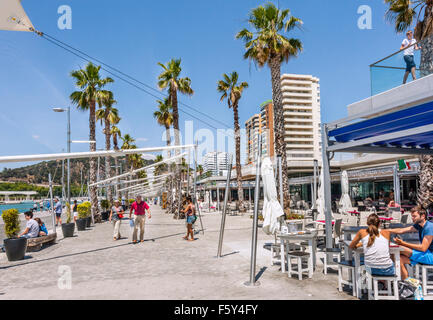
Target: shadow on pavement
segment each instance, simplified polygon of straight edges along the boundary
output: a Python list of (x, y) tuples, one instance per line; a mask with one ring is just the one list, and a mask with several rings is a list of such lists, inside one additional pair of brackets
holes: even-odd
[[(38, 260), (31, 261), (7, 266), (0, 267), (0, 271), (1, 270), (12, 268), (29, 264), (47, 261), (58, 259), (75, 256), (85, 254), (116, 248), (133, 245), (135, 245), (131, 242), (130, 242), (122, 244), (116, 245), (100, 248), (76, 253), (62, 255), (60, 256), (54, 257)], [(180, 233), (178, 233), (145, 240), (145, 242), (151, 241), (154, 242), (157, 240), (167, 238), (178, 236), (184, 234), (184, 232)], [(29, 255), (24, 256), (24, 260), (32, 259), (33, 257)]]

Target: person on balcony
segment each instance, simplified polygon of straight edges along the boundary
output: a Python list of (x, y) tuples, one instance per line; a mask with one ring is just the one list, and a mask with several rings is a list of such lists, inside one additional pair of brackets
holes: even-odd
[(413, 80), (416, 80), (416, 65), (414, 59), (414, 50), (419, 50), (422, 48), (417, 45), (417, 41), (413, 37), (413, 33), (410, 29), (406, 34), (407, 38), (403, 40), (400, 50), (406, 49), (404, 51), (404, 59), (406, 63), (406, 70), (403, 81), (403, 84), (405, 84), (409, 75), (410, 72), (412, 75)]

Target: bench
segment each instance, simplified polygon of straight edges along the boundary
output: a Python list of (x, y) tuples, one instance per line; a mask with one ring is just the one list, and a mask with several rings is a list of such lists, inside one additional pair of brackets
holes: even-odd
[(49, 245), (55, 243), (57, 237), (57, 233), (52, 233), (45, 236), (41, 236), (34, 238), (29, 238), (27, 241), (27, 252), (35, 252), (41, 250), (42, 246), (45, 245)]

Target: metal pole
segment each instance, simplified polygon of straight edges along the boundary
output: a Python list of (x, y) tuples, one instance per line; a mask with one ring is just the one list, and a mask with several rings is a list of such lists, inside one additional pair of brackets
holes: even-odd
[(283, 190), (282, 173), (282, 160), (281, 156), (278, 156), (278, 166), (279, 180), (280, 198), (280, 203), (282, 208), (284, 209), (284, 199)]
[(216, 174), (217, 172), (216, 177), (217, 199), (217, 211), (220, 211), (220, 206), (219, 202), (220, 202), (219, 192), (218, 179), (219, 175), (218, 160), (218, 152), (216, 152)]
[(217, 258), (221, 257), (222, 246), (224, 234), (227, 208), (228, 190), (229, 192), (231, 174), (232, 166), (233, 156), (231, 153), (229, 163), (229, 167), (227, 171), (227, 178), (225, 191), (224, 200), (223, 210), (222, 214), (220, 231), (218, 249), (217, 254)]
[(395, 203), (401, 204), (400, 179), (398, 175), (398, 171), (397, 166), (395, 166), (393, 167), (394, 179), (394, 199)]
[(250, 273), (250, 280), (244, 284), (247, 286), (257, 286), (261, 284), (256, 281), (255, 277), (256, 271), (256, 264), (257, 242), (258, 220), (258, 208), (260, 193), (260, 173), (261, 157), (262, 141), (260, 133), (258, 136), (258, 153), (256, 169), (256, 181), (254, 201), (254, 215), (253, 222), (252, 245), (251, 250)]
[(193, 187), (194, 193), (194, 197), (193, 197), (197, 213), (198, 213), (199, 218), (201, 226), (201, 230), (204, 235), (204, 229), (201, 216), (200, 208), (198, 204), (198, 202), (196, 198), (196, 194), (197, 178), (197, 140), (194, 149), (194, 189)]
[(324, 191), (324, 201), (325, 221), (326, 243), (326, 248), (330, 249), (333, 247), (332, 234), (332, 227), (331, 190), (331, 184), (330, 169), (328, 147), (328, 135), (327, 128), (326, 124), (322, 124), (322, 167), (324, 179), (322, 187)]
[[(68, 157), (67, 162), (67, 200), (70, 206), (71, 200), (70, 179), (70, 160)], [(68, 126), (67, 131), (68, 129), (67, 138), (67, 152), (70, 153), (71, 151), (71, 136), (70, 117), (70, 107), (67, 108), (68, 122)]]
[(50, 208), (52, 213), (52, 217), (53, 227), (54, 233), (56, 233), (56, 220), (54, 208), (53, 201), (53, 190), (51, 177), (51, 173), (49, 173), (49, 183), (50, 201)]
[(315, 158), (314, 162), (313, 171), (314, 178), (313, 183), (313, 202), (312, 200), (313, 205), (313, 209), (316, 209), (317, 207), (317, 202), (316, 204), (317, 198), (317, 176), (318, 166), (318, 162)]
[[(187, 166), (188, 164), (187, 171), (187, 193), (189, 196), (190, 192), (190, 159), (191, 161), (190, 156), (190, 149), (188, 149), (188, 161)], [(194, 193), (196, 189), (194, 187)]]
[(64, 180), (65, 162), (63, 158), (62, 163), (62, 206), (65, 202), (65, 197), (66, 193), (65, 192)]

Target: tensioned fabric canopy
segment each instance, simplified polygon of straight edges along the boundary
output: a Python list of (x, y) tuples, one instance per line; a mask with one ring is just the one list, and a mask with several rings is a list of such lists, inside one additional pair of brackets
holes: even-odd
[(378, 153), (421, 154), (433, 154), (433, 102), (429, 102), (423, 104), (369, 119), (337, 128), (329, 128), (328, 137), (330, 138), (328, 151), (349, 152)]
[(0, 30), (19, 31), (32, 31), (28, 28), (33, 28), (32, 24), (21, 4), (21, 0), (0, 0)]

